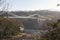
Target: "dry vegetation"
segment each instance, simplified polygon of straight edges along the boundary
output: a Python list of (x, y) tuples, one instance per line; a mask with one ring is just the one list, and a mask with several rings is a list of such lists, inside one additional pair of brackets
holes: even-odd
[(23, 27), (23, 25), (15, 20), (13, 19), (4, 18), (0, 18), (0, 38), (12, 36), (19, 35), (17, 34), (21, 33), (20, 27)]

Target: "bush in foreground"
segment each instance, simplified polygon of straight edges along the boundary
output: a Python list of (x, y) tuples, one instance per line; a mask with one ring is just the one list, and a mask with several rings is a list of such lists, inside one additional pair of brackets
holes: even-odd
[(22, 24), (13, 19), (4, 18), (0, 18), (0, 37), (3, 37), (14, 36), (20, 33), (21, 32), (20, 27), (23, 27)]
[(60, 40), (60, 19), (59, 19), (55, 22), (50, 22), (46, 23), (44, 27), (45, 27), (46, 31), (47, 29), (46, 35), (43, 36), (42, 40)]

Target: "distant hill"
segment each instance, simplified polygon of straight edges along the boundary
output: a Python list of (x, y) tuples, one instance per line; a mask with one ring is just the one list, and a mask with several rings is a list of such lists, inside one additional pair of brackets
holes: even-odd
[[(59, 18), (60, 16), (60, 12), (59, 11), (55, 11), (45, 10), (39, 10), (37, 11), (12, 11), (7, 13), (11, 14), (10, 13), (20, 16), (29, 16), (35, 14), (42, 15), (40, 16), (48, 17)], [(0, 15), (5, 15), (5, 17), (7, 12), (4, 11), (3, 13), (5, 14), (2, 14), (2, 12), (0, 12)], [(8, 15), (11, 16), (13, 15)]]
[[(39, 11), (12, 11), (12, 12), (9, 12), (9, 14), (8, 14), (9, 16), (14, 16), (14, 14), (19, 16), (29, 16), (34, 14), (38, 14), (39, 17), (41, 18), (52, 18), (53, 21), (55, 21), (56, 19), (60, 19), (60, 12), (59, 11), (39, 10)], [(26, 29), (43, 29), (43, 23), (46, 22), (47, 20), (44, 21), (38, 21), (36, 19), (19, 19), (19, 18), (17, 18), (18, 21), (21, 21), (25, 27)], [(5, 12), (4, 14), (0, 14), (2, 16), (2, 15), (5, 15), (6, 16)], [(34, 17), (37, 17), (37, 16), (34, 16)], [(13, 13), (11, 14), (11, 13)], [(13, 15), (12, 15), (13, 14)], [(49, 20), (48, 21), (49, 21)]]
[[(60, 19), (60, 12), (56, 11), (43, 10), (39, 10), (41, 11), (30, 11), (26, 12), (24, 11), (12, 12), (15, 14), (21, 16), (27, 16), (35, 14), (37, 14), (41, 16), (47, 17), (50, 18), (48, 17), (54, 18), (51, 20), (55, 21), (56, 19)], [(43, 23), (47, 21), (47, 20), (43, 22), (43, 21), (38, 22), (37, 20), (29, 19), (20, 19), (24, 25), (26, 29), (43, 29)], [(36, 16), (35, 15), (35, 17), (36, 17)]]
[(10, 12), (20, 16), (29, 16), (30, 15), (37, 14), (48, 17), (59, 18), (60, 16), (60, 12), (58, 11), (54, 11), (44, 10), (41, 10), (37, 11), (22, 11)]

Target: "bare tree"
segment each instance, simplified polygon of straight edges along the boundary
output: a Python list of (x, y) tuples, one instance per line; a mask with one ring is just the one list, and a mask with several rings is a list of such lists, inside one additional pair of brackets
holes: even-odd
[[(8, 15), (9, 3), (5, 2), (8, 0), (0, 0), (0, 14), (4, 14), (6, 11), (6, 18), (8, 18)], [(1, 16), (4, 17), (4, 15)]]

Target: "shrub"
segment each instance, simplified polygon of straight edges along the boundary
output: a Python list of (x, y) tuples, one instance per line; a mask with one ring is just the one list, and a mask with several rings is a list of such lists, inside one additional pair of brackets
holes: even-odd
[(22, 27), (24, 26), (20, 23), (13, 19), (5, 18), (0, 18), (0, 37), (9, 36), (14, 36), (21, 32), (20, 27)]

